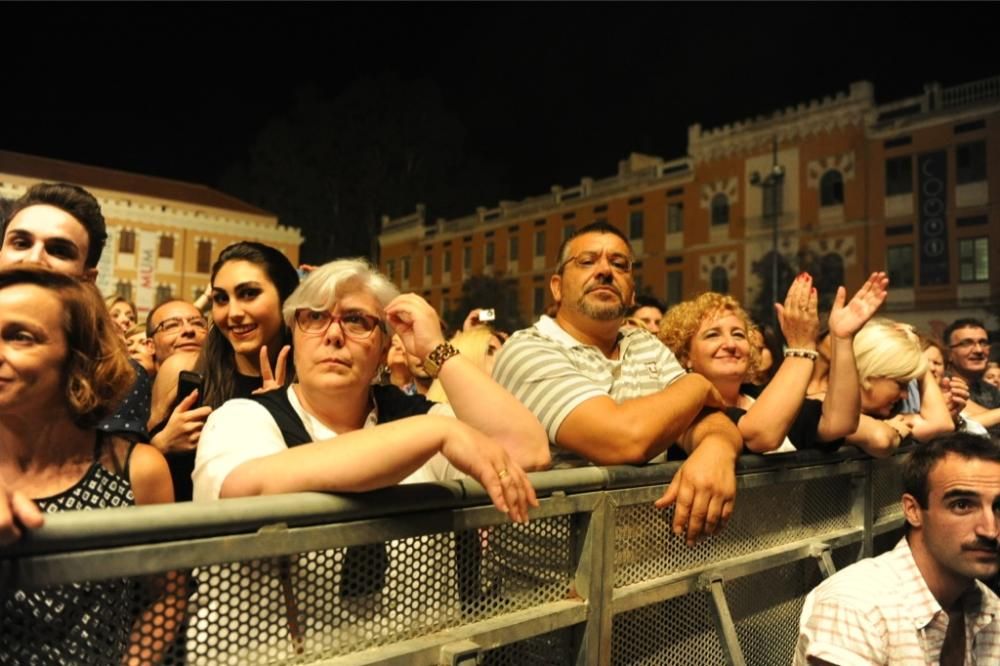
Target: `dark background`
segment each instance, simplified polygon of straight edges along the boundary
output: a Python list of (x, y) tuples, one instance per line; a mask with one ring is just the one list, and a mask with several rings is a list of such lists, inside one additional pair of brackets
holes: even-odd
[(607, 177), (631, 150), (673, 158), (684, 156), (689, 124), (710, 128), (845, 90), (853, 80), (872, 80), (879, 103), (917, 94), (932, 80), (947, 86), (1000, 74), (994, 20), (988, 4), (790, 4), (519, 4), (127, 4), (3, 5), (0, 145), (3, 149), (205, 184), (231, 193), (279, 214), (283, 223), (303, 227), (308, 238), (302, 258), (316, 260), (368, 250), (382, 213), (398, 217), (425, 201), (430, 219), (470, 214), (475, 207), (545, 193), (552, 184), (575, 185), (582, 176)]

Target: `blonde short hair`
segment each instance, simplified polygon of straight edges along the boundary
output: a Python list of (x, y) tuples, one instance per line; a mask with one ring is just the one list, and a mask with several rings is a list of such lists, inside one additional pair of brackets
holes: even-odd
[(928, 367), (928, 362), (915, 335), (910, 331), (902, 330), (894, 321), (880, 318), (869, 322), (855, 336), (853, 347), (860, 380), (863, 388), (867, 389), (871, 387), (870, 378), (886, 378), (902, 382), (906, 382), (924, 375)]
[[(711, 317), (724, 313), (736, 315), (742, 322), (749, 338), (760, 333), (748, 314), (737, 300), (731, 296), (714, 292), (706, 292), (693, 299), (681, 302), (669, 309), (662, 319), (658, 336), (662, 342), (670, 348), (682, 366), (686, 366), (689, 355), (691, 342), (704, 321)], [(761, 362), (760, 347), (750, 343), (750, 347), (746, 377), (754, 377), (759, 370)]]

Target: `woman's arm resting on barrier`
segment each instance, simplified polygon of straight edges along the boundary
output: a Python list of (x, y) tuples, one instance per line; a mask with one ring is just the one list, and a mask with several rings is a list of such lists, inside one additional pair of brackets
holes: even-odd
[(295, 447), (244, 462), (227, 475), (222, 485), (220, 498), (310, 491), (341, 492), (362, 492), (398, 484), (439, 451), (460, 470), (470, 475), (485, 487), (497, 508), (516, 521), (526, 521), (528, 505), (537, 505), (534, 492), (525, 474), (504, 448), (483, 434), (455, 419), (447, 416), (426, 415), (412, 417), (373, 427), (344, 433), (334, 438)]
[(919, 380), (921, 399), (920, 413), (911, 415), (910, 427), (913, 436), (920, 441), (927, 441), (938, 435), (949, 432), (954, 431), (954, 422), (940, 388), (937, 382), (928, 370)]
[[(537, 418), (511, 394), (471, 361), (459, 355), (446, 361), (440, 369), (439, 379), (457, 418), (502, 444), (525, 469), (544, 469), (551, 463), (547, 436)], [(387, 317), (403, 342), (406, 351), (424, 360), (439, 345), (444, 342), (437, 313), (426, 301), (416, 294), (403, 294), (392, 301), (386, 308)]]
[(887, 420), (881, 420), (862, 414), (859, 419), (858, 429), (846, 437), (847, 443), (854, 445), (873, 457), (882, 458), (889, 456), (910, 433), (909, 428), (902, 416), (897, 416)]
[(742, 441), (737, 429), (724, 413), (712, 412), (702, 416), (688, 431), (680, 443), (691, 454), (677, 472), (661, 498), (654, 503), (657, 508), (665, 508), (676, 502), (673, 524), (674, 534), (686, 536), (687, 545), (693, 546), (702, 535), (710, 536), (722, 529), (731, 516), (734, 507), (736, 491), (735, 464), (742, 447)]

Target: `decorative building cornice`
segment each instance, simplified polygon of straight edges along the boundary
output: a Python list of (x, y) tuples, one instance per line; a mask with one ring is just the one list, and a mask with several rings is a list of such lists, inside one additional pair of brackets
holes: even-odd
[(851, 83), (849, 93), (840, 92), (833, 98), (827, 97), (777, 111), (769, 116), (761, 116), (710, 130), (703, 130), (699, 123), (689, 127), (688, 151), (695, 163), (721, 159), (740, 154), (758, 152), (767, 148), (775, 137), (781, 143), (793, 142), (818, 134), (853, 126), (864, 127), (866, 113), (874, 106), (874, 87), (868, 81)]

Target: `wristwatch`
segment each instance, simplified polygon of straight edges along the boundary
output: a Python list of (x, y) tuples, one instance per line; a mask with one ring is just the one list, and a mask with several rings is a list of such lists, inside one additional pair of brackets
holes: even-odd
[(423, 368), (431, 378), (437, 378), (441, 368), (446, 361), (452, 357), (459, 354), (458, 350), (448, 342), (443, 342), (433, 349), (423, 362)]

